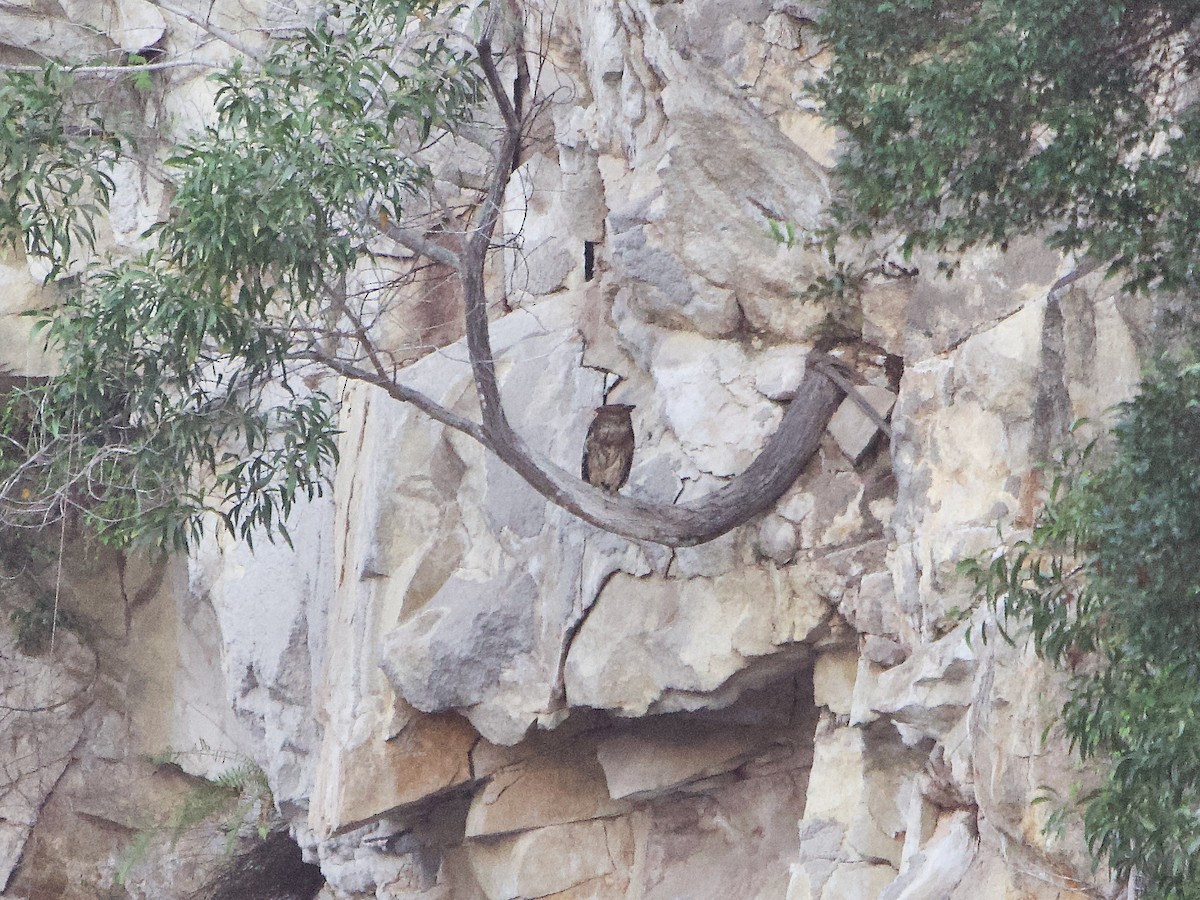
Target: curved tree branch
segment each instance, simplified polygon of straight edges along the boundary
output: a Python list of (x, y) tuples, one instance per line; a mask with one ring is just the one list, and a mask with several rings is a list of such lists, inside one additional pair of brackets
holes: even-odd
[(824, 362), (809, 367), (776, 432), (744, 472), (702, 498), (684, 504), (652, 503), (605, 493), (538, 456), (513, 432), (501, 437), (487, 430), (486, 446), (548, 500), (594, 525), (621, 536), (673, 546), (691, 546), (711, 541), (767, 510), (789, 489), (816, 451), (828, 423), (845, 394), (822, 370)]
[(519, 146), (521, 124), (505, 91), (493, 55), (491, 41), (502, 7), (498, 4), (490, 8), (488, 21), (476, 48), (489, 86), (505, 120), (503, 137), (493, 155), (493, 172), (481, 207), (477, 227), (464, 237), (460, 276), (464, 294), (467, 345), (484, 427), (507, 445), (515, 438), (501, 402), (490, 339), (485, 282), (486, 259)]
[[(830, 419), (844, 397), (846, 380), (836, 372), (837, 363), (821, 354), (811, 354), (806, 372), (777, 430), (743, 473), (701, 498), (683, 504), (647, 502), (606, 493), (563, 470), (528, 446), (512, 427), (504, 411), (490, 339), (485, 282), (486, 259), (520, 145), (522, 123), (516, 111), (526, 107), (521, 96), (528, 79), (516, 79), (516, 98), (507, 97), (490, 44), (503, 6), (495, 4), (477, 46), (479, 60), (504, 122), (504, 134), (492, 154), (492, 172), (474, 229), (463, 236), (461, 253), (454, 254), (465, 300), (466, 341), (481, 412), (480, 424), (457, 415), (429, 398), (380, 374), (320, 353), (307, 356), (344, 376), (376, 385), (398, 400), (413, 403), (437, 421), (472, 437), (510, 467), (546, 499), (597, 527), (621, 536), (673, 546), (688, 546), (709, 542), (770, 508), (795, 481), (816, 451)], [(407, 232), (403, 244), (420, 246), (424, 239)]]

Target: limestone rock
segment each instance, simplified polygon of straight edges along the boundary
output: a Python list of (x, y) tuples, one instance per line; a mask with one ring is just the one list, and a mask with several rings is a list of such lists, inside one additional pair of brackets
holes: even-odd
[(800, 667), (810, 654), (804, 642), (813, 638), (828, 619), (828, 607), (805, 585), (801, 571), (760, 569), (733, 576), (685, 579), (633, 578), (619, 573), (609, 580), (567, 654), (565, 672), (566, 693), (572, 704), (612, 710), (626, 716), (705, 707), (719, 708), (732, 702), (742, 691)]
[(916, 288), (913, 282), (903, 283), (889, 280), (881, 284), (866, 284), (861, 297), (863, 324), (863, 339), (896, 356), (904, 357), (907, 338), (907, 309), (910, 297)]
[[(1069, 796), (1072, 791), (1086, 791), (1095, 784), (1099, 774), (1069, 770), (1060, 760), (1070, 758), (1066, 738), (1059, 728), (1050, 728), (1067, 697), (1065, 673), (1055, 672), (1036, 658), (1028, 646), (1010, 647), (997, 640), (977, 675), (979, 699), (973, 704), (970, 734), (973, 772), (972, 793), (984, 820), (996, 837), (1013, 840), (1032, 868), (1066, 871), (1088, 867), (1087, 855), (1077, 843), (1054, 840), (1045, 829), (1054, 804), (1035, 801), (1040, 797)], [(948, 766), (954, 767), (954, 755), (947, 753)], [(987, 838), (981, 825), (981, 838)]]
[(798, 835), (800, 846), (800, 862), (791, 866), (786, 900), (812, 900), (821, 896), (821, 891), (838, 864), (844, 857), (842, 843), (846, 829), (845, 825), (834, 820), (807, 818), (799, 824)]
[(54, 369), (53, 357), (42, 349), (44, 342), (35, 340), (32, 331), (35, 320), (26, 313), (52, 304), (56, 298), (54, 287), (46, 287), (32, 275), (24, 258), (9, 252), (0, 258), (0, 283), (6, 287), (0, 305), (0, 374), (14, 374), (38, 376), (50, 374)]
[[(846, 398), (835, 413), (829, 424), (829, 431), (845, 456), (854, 464), (860, 462), (880, 428), (851, 398)], [(895, 402), (895, 395), (887, 389), (872, 385), (864, 385), (859, 388), (859, 393), (881, 417), (886, 418)]]
[[(779, 275), (789, 264), (804, 270), (818, 263), (774, 244), (766, 231), (770, 219), (813, 226), (823, 197), (827, 196), (824, 172), (774, 125), (748, 109), (725, 81), (702, 66), (681, 60), (664, 46), (668, 26), (645, 44), (654, 62), (686, 71), (687, 77), (669, 81), (660, 94), (654, 118), (670, 123), (674, 141), (648, 144), (640, 152), (653, 157), (655, 183), (635, 192), (628, 187), (620, 193), (644, 199), (640, 208), (610, 202), (614, 268), (630, 279), (628, 308), (642, 320), (670, 326), (687, 325), (714, 337), (733, 333), (744, 316), (755, 327), (802, 339), (811, 336), (823, 316), (819, 310), (797, 304), (776, 304), (772, 299), (792, 291), (790, 280)], [(653, 86), (640, 82), (641, 108), (650, 107)], [(685, 231), (662, 227), (661, 222), (688, 221)], [(622, 81), (628, 84), (630, 72), (623, 66)]]
[(476, 795), (466, 822), (466, 836), (470, 838), (506, 834), (574, 822), (613, 817), (630, 811), (629, 803), (615, 802), (622, 796), (610, 790), (604, 771), (595, 758), (585, 754), (532, 757), (494, 772), (486, 788)]
[(895, 872), (891, 867), (883, 865), (853, 864), (840, 867), (833, 873), (825, 884), (824, 891), (820, 896), (829, 900), (836, 898), (860, 897), (864, 898), (880, 896), (882, 892), (895, 876)]
[(0, 893), (7, 886), (43, 804), (71, 761), (71, 756), (84, 733), (82, 713), (87, 704), (87, 687), (96, 670), (96, 657), (65, 629), (56, 635), (54, 656), (31, 657), (19, 652), (8, 628), (0, 629), (0, 783)]
[(909, 860), (903, 871), (880, 895), (880, 900), (939, 900), (950, 896), (966, 874), (974, 858), (978, 843), (973, 817), (968, 812), (955, 812), (937, 825), (937, 830), (921, 852)]
[(0, 32), (5, 46), (36, 53), (49, 58), (65, 58), (75, 61), (98, 58), (111, 49), (113, 45), (89, 26), (72, 22), (61, 15), (55, 16), (47, 7), (32, 11), (26, 3), (0, 3)]
[(928, 645), (901, 664), (880, 673), (875, 679), (858, 683), (851, 720), (859, 723), (871, 721), (883, 713), (889, 720), (914, 727), (931, 736), (944, 736), (962, 717), (973, 698), (976, 655), (963, 637), (968, 626), (963, 625), (933, 645)]
[[(1045, 297), (1048, 290), (1059, 276), (1060, 258), (1034, 238), (1022, 238), (1015, 241), (1007, 254), (991, 248), (975, 251), (965, 257), (953, 281), (932, 277), (920, 278), (907, 302), (906, 346), (903, 355), (910, 363), (953, 349), (978, 331), (1004, 319), (1028, 303)], [(917, 257), (915, 261), (923, 271), (932, 272), (936, 269), (935, 260)]]
[(893, 577), (889, 571), (866, 573), (860, 581), (858, 592), (844, 594), (839, 603), (839, 610), (860, 633), (871, 635), (898, 635), (903, 628), (898, 614)]
[[(976, 900), (1017, 896), (1046, 900), (1091, 877), (1079, 840), (1047, 844), (1038, 787), (1076, 788), (1066, 746), (1037, 740), (1062, 698), (1025, 651), (964, 641), (964, 631), (992, 624), (956, 564), (996, 546), (996, 526), (1027, 528), (1041, 496), (1035, 466), (1052, 454), (1072, 417), (1097, 415), (1135, 390), (1142, 356), (1164, 340), (1168, 300), (1124, 298), (1097, 273), (1050, 298), (1047, 290), (1070, 266), (1032, 238), (966, 255), (953, 282), (935, 276), (932, 258), (910, 279), (869, 278), (862, 295), (863, 341), (905, 360), (903, 377), (884, 391), (876, 348), (845, 351), (895, 430), (886, 453), (865, 454), (877, 431), (848, 404), (806, 470), (772, 512), (708, 545), (678, 551), (621, 540), (572, 520), (469, 440), (362, 385), (325, 384), (339, 402), (342, 461), (329, 497), (294, 510), (294, 550), (259, 542), (255, 553), (213, 536), (165, 567), (142, 603), (153, 562), (75, 563), (70, 589), (95, 601), (96, 647), (64, 643), (53, 659), (22, 660), (0, 637), (0, 662), (11, 665), (0, 723), (0, 876), (17, 896), (96, 897), (142, 804), (165, 816), (176, 790), (137, 796), (123, 786), (151, 779), (130, 756), (176, 748), (193, 775), (219, 775), (218, 757), (261, 763), (289, 828), (327, 877), (326, 900), (476, 900), (517, 897)], [(499, 379), (516, 430), (554, 463), (575, 472), (591, 409), (608, 398), (636, 404), (637, 454), (627, 496), (688, 501), (744, 470), (778, 422), (827, 311), (796, 297), (828, 264), (803, 238), (823, 221), (838, 145), (800, 86), (830, 62), (814, 41), (815, 5), (794, 0), (529, 0), (529, 22), (546, 54), (535, 121), (503, 205), (501, 248), (488, 271)], [(0, 0), (4, 60), (110, 58), (156, 43), (172, 55), (219, 63), (237, 55), (199, 27), (144, 0)], [(382, 337), (403, 364), (400, 378), (467, 418), (479, 412), (460, 337), (459, 298), (426, 282), (399, 301)], [(0, 368), (41, 376), (55, 365), (30, 344), (24, 311), (56, 301), (37, 262), (10, 255), (0, 266)], [(140, 123), (172, 141), (212, 122), (213, 86), (203, 68), (165, 71)], [(101, 227), (102, 250), (141, 252), (140, 232), (165, 215), (165, 189), (134, 163), (117, 169), (113, 217)], [(256, 47), (324, 9), (311, 0), (216, 0), (203, 15)], [(447, 165), (434, 186), (454, 203), (473, 200), (487, 151), (460, 140), (430, 151)], [(185, 896), (198, 874), (165, 849), (140, 874), (133, 896)], [(790, 251), (769, 236), (772, 221), (794, 225), (801, 243)], [(71, 699), (95, 669), (94, 703)]]
[(609, 795), (615, 798), (642, 799), (665, 793), (683, 784), (731, 770), (759, 751), (768, 736), (760, 729), (744, 728), (732, 733), (675, 722), (666, 718), (648, 723), (651, 727), (602, 739), (596, 750)]
[(814, 703), (819, 706), (824, 706), (836, 715), (849, 716), (851, 712), (855, 685), (859, 670), (859, 658), (857, 652), (850, 650), (834, 650), (820, 654), (815, 661), (813, 674), (814, 686)]
[[(396, 522), (389, 515), (400, 501), (384, 492), (372, 517), (362, 518), (347, 547), (360, 581), (347, 592), (377, 594), (395, 624), (386, 638), (384, 665), (392, 682), (407, 702), (426, 713), (462, 708), (482, 735), (500, 743), (515, 743), (550, 705), (556, 686), (562, 639), (572, 620), (583, 569), (589, 529), (548, 504), (513, 473), (472, 442), (420, 423), (414, 427), (412, 411), (394, 404), (394, 418), (384, 434), (372, 420), (361, 420), (374, 437), (362, 453), (372, 452), (385, 480), (364, 484), (363, 490), (378, 496), (379, 485), (388, 484), (403, 492), (408, 508), (421, 514)], [(536, 314), (510, 318), (494, 331), (493, 344), (500, 353), (513, 348), (501, 362), (503, 390), (528, 399), (515, 426), (560, 465), (576, 469), (591, 408), (599, 402), (600, 379), (579, 369), (580, 347), (563, 328), (573, 306), (559, 302), (557, 329), (554, 308), (542, 306)], [(425, 387), (453, 407), (457, 398), (473, 401), (465, 365), (458, 381), (448, 382), (438, 367), (417, 365), (412, 383), (422, 385), (422, 374), (432, 379)], [(561, 431), (540, 427), (565, 403), (573, 421)], [(620, 553), (609, 551), (592, 577), (603, 579), (620, 561)], [(558, 562), (553, 571), (530, 569), (552, 555)], [(419, 459), (425, 470), (418, 475), (411, 466)], [(396, 446), (407, 446), (408, 452), (396, 455)], [(601, 538), (600, 547), (619, 547)]]
[(663, 395), (663, 416), (681, 442), (684, 453), (703, 471), (718, 476), (732, 476), (744, 470), (768, 436), (774, 431), (782, 417), (781, 409), (763, 399), (747, 376), (748, 362), (746, 355), (735, 342), (709, 340), (697, 335), (670, 334), (657, 345), (651, 364), (651, 372)]
[(516, 173), (513, 189), (508, 192), (505, 219), (512, 232), (520, 234), (520, 244), (511, 250), (506, 261), (509, 289), (514, 298), (551, 294), (570, 285), (574, 287), (582, 286), (585, 276), (585, 241), (592, 245), (594, 278), (595, 247), (602, 237), (604, 213), (603, 190), (595, 158), (589, 154), (579, 154), (578, 170), (569, 172), (540, 154), (534, 154)]
[(470, 864), (488, 900), (513, 900), (524, 897), (544, 897), (611, 876), (629, 867), (633, 860), (632, 834), (628, 820), (603, 819), (543, 827), (514, 836), (472, 841), (469, 845)]
[(765, 350), (752, 363), (752, 372), (756, 389), (770, 399), (783, 401), (791, 400), (805, 372), (806, 352), (799, 352), (793, 347), (773, 347)]
[[(184, 672), (197, 671), (194, 679), (181, 679), (181, 687), (194, 685), (198, 694), (213, 677), (205, 671), (205, 660), (221, 660), (225, 696), (216, 699), (229, 705), (245, 728), (256, 732), (263, 767), (280, 802), (306, 803), (315, 775), (319, 739), (312, 711), (324, 661), (326, 615), (333, 582), (333, 503), (323, 497), (299, 506), (290, 547), (281, 543), (256, 546), (253, 552), (217, 530), (195, 547), (188, 562), (189, 603), (185, 615), (185, 635), (197, 635), (196, 643), (182, 642), (180, 654)], [(246, 746), (246, 734), (218, 735), (198, 721), (179, 722), (176, 744), (184, 749), (199, 744), (232, 749)], [(214, 698), (196, 699), (196, 709), (205, 709)], [(311, 565), (296, 566), (297, 554)], [(195, 774), (216, 775), (220, 771), (200, 770)], [(198, 639), (211, 634), (212, 646)]]
[(894, 808), (882, 819), (873, 807), (884, 797), (871, 796), (877, 789), (867, 771), (874, 764), (867, 759), (863, 733), (856, 728), (818, 729), (814, 759), (804, 817), (809, 822), (837, 821), (845, 825), (836, 861), (855, 865), (861, 861), (886, 860), (898, 866), (902, 845), (888, 820), (895, 817)]
[[(647, 900), (674, 900), (681, 897), (742, 897), (765, 900), (781, 897), (786, 892), (788, 864), (795, 854), (795, 823), (801, 812), (804, 775), (810, 756), (804, 750), (778, 761), (772, 773), (712, 783), (704, 792), (650, 801), (646, 823), (649, 831), (644, 845), (639, 849), (650, 868), (643, 880)], [(744, 841), (744, 835), (754, 835), (753, 841)]]
[(106, 36), (120, 49), (132, 53), (151, 47), (158, 43), (164, 35), (166, 24), (159, 8), (147, 0), (108, 0), (104, 3), (93, 0), (59, 0), (70, 21), (91, 28)]

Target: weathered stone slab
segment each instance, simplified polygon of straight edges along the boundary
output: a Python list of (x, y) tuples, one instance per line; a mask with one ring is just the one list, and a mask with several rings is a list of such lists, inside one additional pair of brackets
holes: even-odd
[[(828, 430), (845, 456), (854, 464), (858, 464), (866, 453), (872, 441), (881, 428), (849, 397), (842, 402), (829, 424)], [(897, 400), (893, 391), (874, 385), (863, 385), (858, 387), (858, 392), (882, 418), (886, 418)]]
[(767, 735), (758, 729), (749, 728), (733, 731), (715, 730), (700, 723), (673, 722), (669, 718), (637, 731), (602, 740), (596, 751), (610, 795), (615, 798), (646, 798), (671, 790), (683, 784), (733, 769), (760, 749)]
[(470, 838), (503, 834), (578, 821), (609, 817), (629, 812), (631, 805), (613, 800), (600, 765), (589, 753), (557, 756), (536, 756), (495, 772), (486, 786), (474, 798), (466, 823), (466, 836)]
[[(613, 710), (624, 716), (728, 705), (742, 690), (771, 681), (785, 671), (797, 671), (810, 654), (805, 643), (827, 623), (830, 610), (798, 568), (759, 567), (736, 575), (685, 579), (635, 578), (619, 573), (609, 580), (569, 651), (565, 671), (566, 694), (573, 704)], [(742, 683), (733, 676), (749, 669), (756, 657), (761, 660)]]
[(945, 817), (938, 825), (933, 835), (920, 852), (909, 861), (899, 876), (880, 894), (880, 900), (940, 900), (949, 897), (962, 880), (973, 860), (978, 846), (978, 836), (975, 831), (973, 814), (966, 811), (959, 811)]
[(632, 831), (627, 819), (618, 818), (570, 823), (539, 828), (511, 836), (472, 840), (468, 845), (470, 864), (488, 900), (543, 897), (604, 877), (629, 866), (633, 862)]

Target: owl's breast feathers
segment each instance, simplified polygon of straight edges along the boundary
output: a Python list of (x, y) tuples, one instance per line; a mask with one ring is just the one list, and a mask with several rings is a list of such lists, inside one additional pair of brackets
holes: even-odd
[(631, 417), (632, 406), (625, 404), (613, 404), (597, 408), (595, 417), (587, 433), (582, 464), (582, 477), (591, 484), (614, 494), (625, 484), (632, 466), (635, 439)]

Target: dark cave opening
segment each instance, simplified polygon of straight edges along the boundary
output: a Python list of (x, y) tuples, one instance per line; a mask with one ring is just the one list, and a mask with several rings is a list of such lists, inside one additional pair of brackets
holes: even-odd
[(191, 900), (314, 900), (325, 882), (319, 866), (304, 861), (301, 849), (286, 831), (272, 831), (264, 839), (253, 842), (248, 848), (233, 855), (216, 876), (191, 896)]

